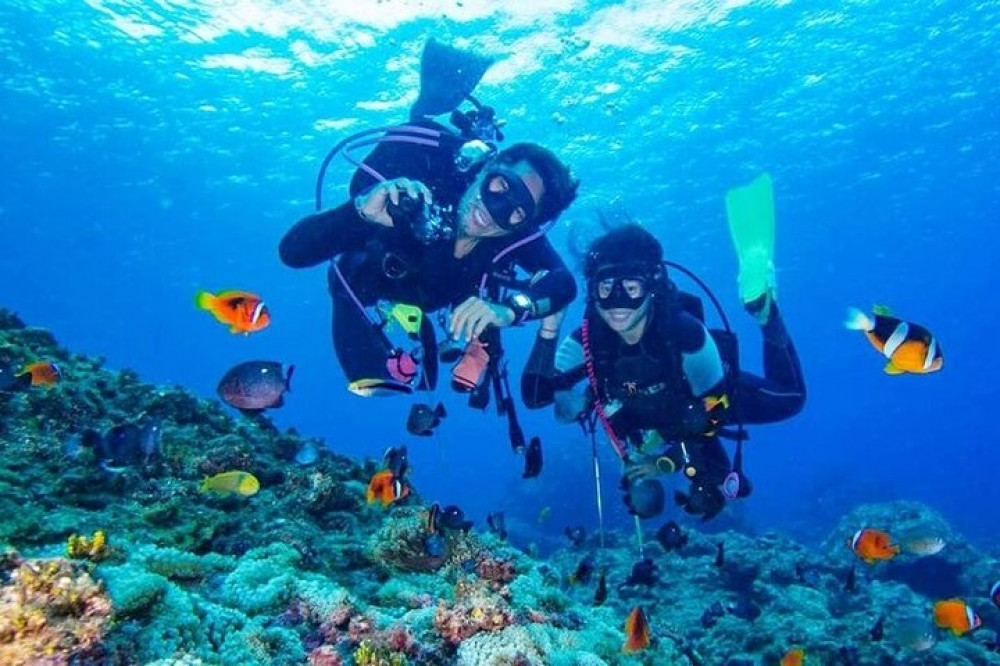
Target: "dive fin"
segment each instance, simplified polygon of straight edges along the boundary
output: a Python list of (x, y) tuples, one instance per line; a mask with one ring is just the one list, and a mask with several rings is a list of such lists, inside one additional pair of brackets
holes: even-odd
[(775, 222), (772, 179), (768, 173), (763, 173), (748, 185), (731, 189), (726, 193), (726, 205), (728, 224), (739, 261), (739, 285), (740, 297), (745, 305), (766, 297), (766, 301), (761, 309), (764, 316), (768, 315), (776, 287), (775, 270), (773, 262)]
[(421, 58), (420, 81), (420, 90), (419, 95), (411, 110), (410, 116), (412, 120), (448, 113), (456, 109), (467, 96), (471, 94), (487, 70), (493, 64), (493, 59), (446, 45), (430, 38), (425, 45)]

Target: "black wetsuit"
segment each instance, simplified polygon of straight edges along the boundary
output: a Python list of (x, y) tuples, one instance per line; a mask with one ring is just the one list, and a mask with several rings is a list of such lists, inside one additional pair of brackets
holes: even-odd
[[(482, 239), (469, 254), (459, 260), (454, 257), (454, 240), (434, 240), (425, 245), (399, 229), (392, 229), (362, 220), (356, 210), (352, 198), (379, 182), (360, 168), (355, 172), (348, 190), (352, 199), (335, 208), (306, 217), (295, 224), (281, 240), (279, 250), (282, 261), (292, 268), (311, 267), (340, 256), (336, 263), (361, 303), (368, 308), (381, 300), (414, 305), (427, 314), (457, 304), (476, 294), (483, 277), (508, 266), (516, 266), (532, 274), (547, 270), (547, 274), (533, 283), (527, 292), (543, 316), (566, 306), (576, 295), (576, 284), (564, 263), (544, 236), (511, 251), (498, 266), (492, 263), (495, 256), (516, 241), (516, 237)], [(454, 157), (461, 142), (450, 134), (439, 148), (405, 143), (380, 143), (364, 162), (387, 179), (403, 177), (422, 182), (431, 190), (435, 204), (454, 209), (474, 176), (457, 170)], [(348, 381), (386, 378), (386, 343), (342, 285), (331, 264), (329, 283), (334, 304), (333, 323), (334, 348)], [(428, 354), (425, 375), (432, 386), (436, 375), (436, 358)], [(425, 318), (421, 337), (424, 345), (433, 344), (433, 325)], [(424, 126), (446, 131), (442, 125), (421, 122)]]
[[(736, 375), (723, 369), (739, 367), (735, 340), (713, 336), (700, 320), (678, 307), (653, 308), (642, 341), (630, 346), (604, 324), (591, 305), (588, 309), (589, 345), (600, 400), (609, 414), (611, 427), (631, 455), (642, 446), (644, 456), (668, 458), (676, 471), (691, 468), (697, 471), (691, 482), (717, 487), (733, 467), (717, 433), (720, 428), (737, 423), (756, 424), (788, 419), (802, 409), (807, 395), (798, 356), (775, 305), (769, 322), (762, 327), (764, 377), (741, 371)], [(522, 396), (528, 408), (539, 408), (559, 401), (560, 396), (573, 398), (571, 407), (562, 408), (564, 421), (573, 418), (577, 408), (590, 409), (593, 393), (589, 387), (583, 396), (570, 390), (578, 383), (589, 380), (584, 358), (581, 329), (575, 331), (556, 348), (556, 341), (537, 338), (522, 378)], [(730, 406), (705, 411), (705, 397), (727, 395)], [(650, 444), (650, 431), (660, 436)]]

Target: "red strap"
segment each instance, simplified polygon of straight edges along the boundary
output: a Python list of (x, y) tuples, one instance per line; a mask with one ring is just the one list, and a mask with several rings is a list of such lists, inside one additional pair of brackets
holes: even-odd
[(601, 400), (592, 356), (590, 352), (589, 337), (589, 321), (585, 318), (582, 324), (581, 329), (585, 366), (590, 386), (594, 396), (593, 406), (605, 432), (616, 452), (623, 461), (627, 458), (625, 445), (616, 434), (604, 409)]

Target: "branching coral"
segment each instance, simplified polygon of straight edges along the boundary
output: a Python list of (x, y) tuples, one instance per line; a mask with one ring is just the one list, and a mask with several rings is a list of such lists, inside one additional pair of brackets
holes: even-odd
[(0, 663), (9, 664), (43, 663), (55, 665), (67, 664), (84, 657), (98, 648), (107, 628), (111, 614), (111, 601), (101, 585), (97, 583), (78, 565), (64, 559), (42, 560), (23, 560), (16, 556), (9, 556), (5, 562), (5, 568), (10, 567), (9, 580), (0, 590)]

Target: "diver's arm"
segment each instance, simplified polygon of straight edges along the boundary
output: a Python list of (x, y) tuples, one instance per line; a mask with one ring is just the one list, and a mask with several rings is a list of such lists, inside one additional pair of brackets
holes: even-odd
[(518, 249), (515, 261), (523, 269), (535, 276), (525, 293), (534, 303), (534, 312), (528, 319), (539, 319), (564, 309), (574, 300), (577, 294), (577, 287), (572, 275), (562, 258), (555, 250), (548, 239), (543, 237), (529, 243)]
[(294, 225), (281, 240), (279, 246), (279, 255), (284, 264), (293, 268), (304, 268), (314, 266), (326, 261), (343, 252), (363, 248), (373, 232), (373, 225), (361, 219), (353, 202), (348, 202), (335, 208), (305, 217)]
[(523, 373), (521, 382), (522, 398), (527, 407), (535, 410), (555, 403), (557, 415), (560, 421), (574, 421), (584, 408), (585, 399), (581, 393), (572, 389), (586, 377), (580, 331), (575, 331), (557, 346), (555, 337), (543, 337), (544, 333), (540, 332), (536, 339)]
[(680, 350), (684, 375), (694, 396), (700, 398), (710, 394), (718, 388), (725, 378), (723, 362), (717, 344), (705, 325), (700, 321), (686, 312), (680, 312), (672, 320), (669, 327), (670, 334)]
[[(762, 325), (764, 377), (742, 371), (736, 381), (734, 405), (744, 423), (770, 423), (790, 418), (800, 412), (806, 400), (806, 389), (800, 363), (795, 348), (782, 320), (776, 304), (772, 302), (772, 308), (768, 322)], [(735, 420), (730, 416), (729, 421)]]

